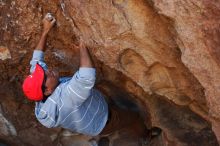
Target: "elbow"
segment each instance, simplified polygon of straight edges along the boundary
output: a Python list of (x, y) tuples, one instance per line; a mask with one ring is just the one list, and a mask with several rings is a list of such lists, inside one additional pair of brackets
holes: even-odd
[(39, 120), (42, 125), (48, 128), (52, 128), (55, 127), (55, 123), (51, 121), (41, 121)]
[(80, 68), (78, 72), (79, 77), (80, 77), (87, 80), (94, 80), (96, 75), (96, 71), (95, 68), (81, 67)]
[(48, 128), (56, 127), (55, 126), (55, 120), (54, 120), (50, 117), (47, 115), (43, 115), (43, 117), (40, 113), (38, 116), (37, 114), (37, 120), (44, 126)]

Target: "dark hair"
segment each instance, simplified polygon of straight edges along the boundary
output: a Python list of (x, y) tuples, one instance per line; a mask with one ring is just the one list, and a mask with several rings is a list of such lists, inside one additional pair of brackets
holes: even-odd
[(43, 94), (44, 93), (46, 89), (45, 82), (46, 84), (47, 77), (45, 73), (45, 70), (44, 73), (44, 77), (43, 82), (41, 87), (42, 89)]
[(47, 96), (43, 94), (43, 97), (42, 102), (44, 103), (50, 95), (47, 95)]
[(42, 87), (43, 97), (42, 102), (45, 102), (50, 95), (45, 95), (44, 93), (46, 89), (45, 82), (46, 84), (47, 77), (44, 71), (44, 77), (42, 85), (41, 89)]

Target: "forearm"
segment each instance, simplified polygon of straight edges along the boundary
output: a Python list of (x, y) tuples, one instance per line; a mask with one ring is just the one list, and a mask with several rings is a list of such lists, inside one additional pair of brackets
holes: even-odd
[(45, 51), (46, 48), (45, 47), (46, 43), (47, 35), (51, 29), (54, 25), (56, 21), (56, 19), (49, 13), (44, 17), (43, 22), (43, 30), (40, 40), (37, 45), (36, 47), (36, 51), (37, 50)]
[(37, 45), (35, 50), (38, 50), (45, 51), (45, 47), (47, 38), (47, 33), (45, 33), (43, 32)]
[(81, 47), (80, 50), (80, 67), (87, 67), (92, 68), (93, 67), (93, 63), (91, 59), (91, 57), (87, 48), (85, 47)]

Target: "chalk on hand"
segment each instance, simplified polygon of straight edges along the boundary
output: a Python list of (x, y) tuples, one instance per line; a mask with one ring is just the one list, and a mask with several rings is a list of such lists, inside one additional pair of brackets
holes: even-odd
[(45, 17), (47, 20), (52, 21), (54, 18), (51, 13), (47, 13)]

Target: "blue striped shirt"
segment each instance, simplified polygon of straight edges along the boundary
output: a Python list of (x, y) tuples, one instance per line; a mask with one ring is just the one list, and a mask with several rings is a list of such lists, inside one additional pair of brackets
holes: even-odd
[[(98, 91), (93, 88), (95, 81), (95, 68), (89, 68), (81, 67), (72, 77), (68, 78), (69, 77), (59, 78), (60, 82), (58, 86), (52, 94), (48, 98), (45, 102), (39, 101), (41, 102), (36, 102), (35, 110), (35, 114), (40, 123), (49, 128), (54, 127), (62, 127), (70, 130), (71, 131), (81, 133), (86, 135), (95, 136), (99, 134), (102, 130), (107, 122), (108, 114), (108, 106), (105, 100), (103, 95)], [(44, 53), (38, 50), (34, 50), (33, 57), (30, 63), (31, 67), (30, 72), (32, 73), (35, 68), (37, 62), (42, 66), (44, 70), (47, 70), (47, 66), (44, 61)]]

